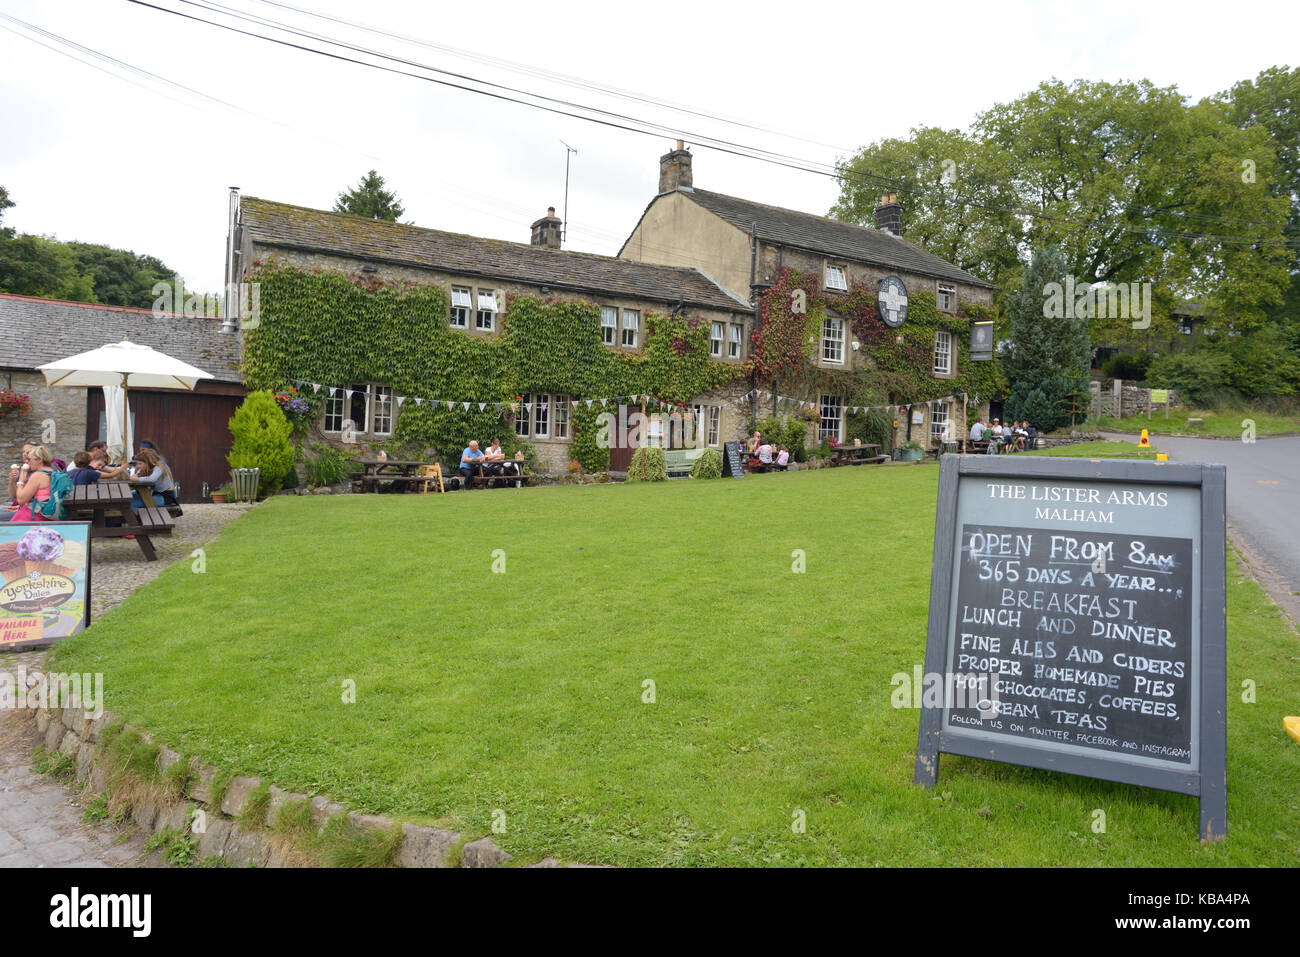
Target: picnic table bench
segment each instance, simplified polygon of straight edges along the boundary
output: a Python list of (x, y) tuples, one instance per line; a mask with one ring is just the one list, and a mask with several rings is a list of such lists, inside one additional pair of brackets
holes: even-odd
[[(171, 534), (175, 525), (174, 518), (164, 509), (148, 505), (138, 510), (132, 508), (132, 490), (130, 482), (100, 482), (88, 485), (75, 486), (64, 501), (69, 518), (91, 519), (90, 538), (111, 538), (134, 537), (147, 561), (158, 559), (150, 536)], [(121, 525), (110, 525), (107, 519), (120, 516)]]
[(856, 465), (874, 463), (881, 463), (888, 460), (889, 456), (879, 454), (880, 446), (877, 444), (865, 443), (861, 445), (841, 446), (830, 451), (831, 466)]

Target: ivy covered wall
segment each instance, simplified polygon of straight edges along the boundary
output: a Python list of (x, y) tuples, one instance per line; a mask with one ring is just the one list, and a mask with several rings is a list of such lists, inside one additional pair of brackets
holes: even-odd
[[(498, 333), (486, 337), (448, 328), (449, 295), (441, 286), (368, 280), (333, 271), (309, 271), (271, 260), (247, 277), (260, 284), (260, 323), (245, 332), (242, 373), (248, 387), (278, 389), (294, 379), (333, 385), (368, 382), (390, 385), (399, 396), (510, 403), (525, 392), (559, 394), (580, 398), (646, 393), (669, 402), (684, 402), (743, 379), (743, 366), (709, 359), (709, 314), (673, 315), (645, 311), (644, 348), (637, 353), (612, 350), (601, 343), (599, 303), (508, 293)], [(514, 445), (513, 430), (494, 409), (449, 410), (406, 402), (398, 415), (395, 442), (434, 448), (449, 465), (469, 440), (500, 436), (509, 449)], [(607, 467), (608, 452), (594, 444), (595, 420), (601, 410), (580, 405), (574, 412), (572, 454), (590, 470)]]

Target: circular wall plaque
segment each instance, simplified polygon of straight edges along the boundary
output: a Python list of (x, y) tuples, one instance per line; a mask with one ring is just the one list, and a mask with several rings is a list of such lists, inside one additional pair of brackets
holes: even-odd
[(881, 319), (891, 328), (900, 328), (906, 319), (908, 307), (908, 298), (905, 284), (896, 276), (890, 275), (880, 281), (878, 292), (878, 309)]

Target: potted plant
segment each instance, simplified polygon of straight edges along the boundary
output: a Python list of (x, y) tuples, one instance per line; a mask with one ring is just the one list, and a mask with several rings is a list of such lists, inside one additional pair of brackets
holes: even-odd
[(917, 442), (913, 440), (909, 440), (899, 447), (898, 452), (898, 461), (917, 461), (921, 460), (924, 454), (924, 448)]
[(212, 503), (217, 504), (226, 504), (232, 489), (229, 485), (224, 485), (211, 491), (210, 495)]

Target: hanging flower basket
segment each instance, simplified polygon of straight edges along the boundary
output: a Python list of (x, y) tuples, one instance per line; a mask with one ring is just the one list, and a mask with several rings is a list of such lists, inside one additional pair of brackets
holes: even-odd
[(9, 415), (30, 413), (31, 407), (29, 396), (15, 391), (9, 388), (2, 388), (0, 392), (0, 420)]

